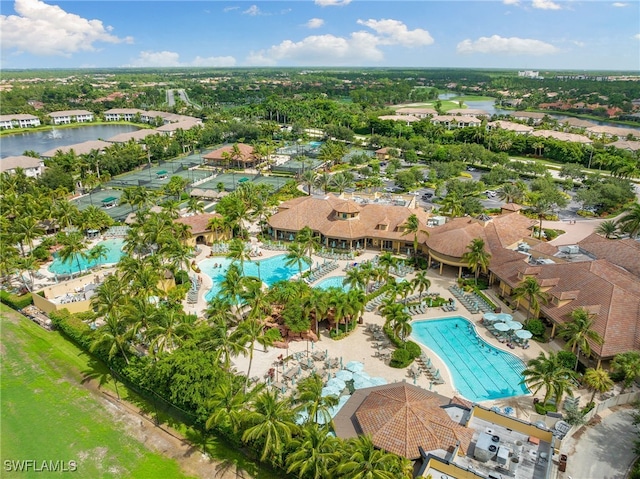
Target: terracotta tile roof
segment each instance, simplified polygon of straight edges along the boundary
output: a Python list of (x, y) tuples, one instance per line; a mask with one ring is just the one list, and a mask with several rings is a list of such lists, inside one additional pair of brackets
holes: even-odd
[(0, 158), (0, 171), (10, 171), (15, 169), (19, 167), (25, 169), (34, 168), (38, 168), (42, 166), (42, 162), (39, 158), (35, 158), (23, 155), (16, 156), (11, 156), (3, 158)]
[(543, 254), (551, 256), (555, 255), (559, 251), (558, 247), (554, 245), (547, 242), (541, 242), (531, 248), (531, 251), (539, 252)]
[(121, 133), (107, 139), (106, 141), (114, 143), (125, 143), (131, 140), (143, 140), (148, 136), (158, 134), (158, 130), (152, 129), (141, 129), (136, 131), (130, 132)]
[(435, 227), (430, 230), (430, 236), (426, 240), (426, 245), (432, 250), (442, 255), (459, 258), (467, 251), (467, 247), (473, 239), (480, 238), (484, 240), (488, 250), (493, 256), (499, 250), (513, 245), (530, 234), (529, 229), (534, 221), (516, 213), (508, 213), (494, 217), (490, 221), (485, 222), (469, 217), (455, 218), (443, 225)]
[(513, 122), (502, 120), (498, 120), (496, 121), (487, 123), (487, 127), (494, 127), (506, 130), (518, 132), (529, 133), (533, 131), (533, 127)]
[[(241, 156), (238, 160), (234, 159), (233, 161), (243, 161), (241, 162), (254, 161), (255, 159), (254, 152), (254, 148), (248, 144), (238, 143), (238, 148), (240, 152)], [(232, 154), (233, 149), (233, 145), (227, 145), (204, 155), (201, 157), (206, 160), (223, 160), (223, 153)]]
[(454, 422), (441, 407), (438, 397), (420, 388), (403, 383), (395, 387), (371, 392), (355, 413), (356, 418), (363, 433), (371, 435), (374, 446), (410, 459), (420, 458), (419, 446), (428, 451), (439, 449), (451, 451), (459, 441), (461, 452), (466, 453), (471, 442), (473, 431)]
[(581, 249), (587, 251), (599, 259), (605, 259), (614, 264), (625, 269), (640, 278), (640, 242), (630, 238), (624, 239), (608, 239), (595, 233), (593, 233), (577, 243)]
[(215, 217), (222, 217), (216, 213), (204, 213), (202, 214), (184, 217), (179, 218), (174, 221), (177, 223), (184, 224), (191, 227), (191, 234), (194, 235), (208, 231), (207, 226), (210, 220)]
[(541, 313), (558, 324), (563, 324), (570, 319), (570, 313), (575, 309), (584, 307), (597, 313), (593, 329), (605, 339), (604, 345), (591, 344), (592, 351), (602, 358), (607, 358), (619, 353), (640, 348), (640, 282), (637, 277), (606, 260), (601, 260), (543, 265), (532, 267), (525, 261), (513, 261), (490, 267), (492, 272), (511, 287), (517, 287), (521, 281), (519, 274), (533, 275), (541, 283), (551, 283), (547, 293), (552, 297), (559, 298), (560, 302), (552, 300), (541, 306)]
[(114, 145), (111, 143), (100, 140), (92, 140), (80, 143), (58, 147), (47, 151), (41, 154), (41, 157), (46, 158), (50, 158), (54, 157), (57, 151), (62, 151), (63, 153), (67, 153), (73, 150), (76, 155), (88, 154), (93, 150), (101, 151), (106, 148)]
[[(268, 223), (273, 228), (286, 231), (298, 231), (306, 226), (330, 238), (347, 239), (361, 239), (366, 237), (402, 240), (409, 242), (413, 241), (413, 234), (402, 235), (404, 231), (402, 226), (410, 215), (415, 214), (419, 219), (422, 229), (426, 229), (426, 221), (429, 215), (421, 209), (412, 209), (402, 206), (371, 204), (360, 205), (350, 200), (342, 200), (330, 194), (323, 198), (319, 198), (306, 196), (287, 201), (281, 204), (278, 212), (269, 218)], [(357, 213), (355, 218), (341, 219), (336, 217), (337, 211), (342, 212)], [(377, 229), (380, 225), (387, 225), (387, 229)], [(420, 239), (425, 235), (418, 235)]]
[(583, 135), (562, 132), (551, 130), (537, 130), (530, 134), (531, 136), (548, 138), (554, 138), (562, 141), (575, 142), (587, 144), (594, 143), (591, 139)]

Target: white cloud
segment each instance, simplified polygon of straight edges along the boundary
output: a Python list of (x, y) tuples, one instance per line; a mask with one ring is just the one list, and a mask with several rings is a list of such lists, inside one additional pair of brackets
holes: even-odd
[(503, 3), (506, 5), (519, 5), (519, 0), (503, 0)]
[(246, 15), (255, 16), (261, 15), (262, 13), (258, 6), (254, 4), (250, 6), (247, 10), (243, 11), (242, 13)]
[(232, 11), (237, 10), (241, 7), (238, 6), (233, 6), (229, 7), (225, 7), (222, 11), (226, 13)]
[(611, 6), (619, 8), (627, 7), (630, 4), (626, 3), (619, 2), (615, 2), (611, 4), (613, 5)]
[(376, 34), (366, 31), (356, 31), (344, 37), (329, 34), (309, 36), (299, 41), (286, 40), (265, 50), (252, 51), (246, 60), (248, 65), (275, 65), (281, 62), (296, 64), (326, 66), (351, 64), (355, 66), (364, 65), (379, 62), (384, 59), (384, 55), (379, 46), (396, 45), (411, 47), (431, 45), (434, 41), (428, 31), (421, 29), (409, 30), (405, 24), (399, 21), (390, 19), (376, 20), (369, 20), (358, 20), (357, 23), (371, 28)]
[(533, 0), (532, 5), (533, 8), (547, 10), (560, 10), (561, 6), (551, 0)]
[(230, 56), (212, 57), (202, 57), (198, 56), (190, 62), (181, 62), (178, 52), (164, 51), (157, 52), (149, 51), (141, 51), (138, 57), (133, 60), (131, 64), (124, 66), (131, 67), (183, 67), (187, 66), (200, 67), (231, 67), (236, 65), (236, 61), (234, 57)]
[(305, 25), (307, 28), (314, 29), (318, 28), (324, 25), (324, 20), (319, 18), (311, 18)]
[(132, 37), (121, 38), (111, 34), (112, 27), (104, 26), (101, 20), (89, 20), (75, 14), (68, 13), (59, 6), (46, 4), (39, 0), (16, 0), (14, 8), (18, 15), (0, 15), (0, 31), (2, 31), (2, 50), (14, 50), (43, 56), (56, 55), (69, 56), (73, 53), (80, 51), (96, 51), (95, 43), (101, 42), (114, 44), (123, 42), (132, 43)]
[(640, 40), (640, 33), (636, 34), (632, 37), (635, 38), (633, 39)]
[(573, 43), (573, 44), (579, 47), (584, 47), (586, 45), (585, 42), (575, 40), (571, 42)]
[(379, 35), (379, 44), (395, 45), (397, 44), (410, 47), (429, 45), (435, 42), (427, 30), (419, 29), (409, 30), (405, 24), (397, 20), (389, 19), (376, 20), (370, 19), (368, 20), (358, 20), (357, 23), (368, 27), (375, 31)]
[(315, 0), (315, 4), (322, 7), (331, 6), (345, 6), (352, 2), (350, 1), (352, 0)]
[(462, 54), (486, 53), (491, 54), (518, 55), (534, 55), (539, 56), (551, 54), (558, 52), (556, 47), (548, 43), (539, 40), (531, 39), (526, 39), (515, 37), (505, 38), (498, 35), (494, 35), (490, 37), (481, 37), (474, 41), (467, 39), (461, 42), (457, 46), (457, 53)]

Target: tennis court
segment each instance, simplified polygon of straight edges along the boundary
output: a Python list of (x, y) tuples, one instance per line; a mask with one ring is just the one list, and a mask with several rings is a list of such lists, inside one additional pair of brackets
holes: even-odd
[(95, 190), (79, 198), (72, 200), (81, 211), (90, 206), (95, 206), (104, 209), (105, 212), (115, 220), (124, 220), (131, 211), (131, 205), (121, 205), (119, 200), (122, 195), (122, 191), (114, 189), (106, 189), (104, 190)]
[(208, 170), (192, 169), (188, 168), (201, 164), (188, 162), (184, 158), (179, 160), (168, 162), (163, 162), (157, 165), (151, 167), (147, 166), (140, 170), (121, 175), (113, 179), (107, 183), (107, 187), (115, 187), (124, 188), (134, 186), (143, 186), (154, 189), (160, 189), (170, 182), (171, 176), (178, 176), (187, 179), (189, 183), (193, 183), (211, 176), (212, 172)]
[(307, 157), (304, 161), (300, 161), (300, 157), (296, 157), (291, 159), (280, 165), (274, 166), (272, 167), (272, 171), (277, 173), (277, 172), (293, 174), (298, 174), (308, 170), (315, 170), (324, 163), (316, 158), (311, 158)]
[(229, 192), (233, 191), (244, 182), (251, 182), (255, 184), (268, 184), (273, 186), (276, 191), (282, 187), (289, 178), (274, 176), (266, 176), (253, 174), (249, 174), (242, 172), (237, 173), (226, 173), (218, 174), (216, 177), (202, 183), (198, 184), (197, 188), (207, 190), (213, 190), (218, 191), (218, 186), (221, 182), (224, 187), (224, 190)]

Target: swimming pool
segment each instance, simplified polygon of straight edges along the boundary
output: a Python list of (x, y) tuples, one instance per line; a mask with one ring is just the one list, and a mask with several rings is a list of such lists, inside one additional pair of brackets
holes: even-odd
[(310, 146), (314, 148), (319, 148), (323, 143), (324, 142), (316, 141), (312, 141), (308, 143), (309, 145)]
[[(101, 258), (97, 261), (90, 261), (81, 257), (79, 262), (82, 270), (99, 265), (108, 264), (116, 264), (124, 254), (122, 247), (124, 243), (124, 239), (108, 239), (97, 244), (102, 245), (106, 247), (106, 257)], [(79, 272), (78, 262), (75, 256), (63, 262), (55, 252), (53, 262), (48, 268), (50, 272), (57, 274), (70, 274)]]
[[(243, 267), (245, 276), (253, 276), (258, 277), (269, 286), (279, 281), (288, 280), (299, 272), (297, 264), (292, 267), (286, 266), (285, 262), (286, 255), (280, 255), (255, 262), (245, 261)], [(212, 279), (213, 285), (204, 297), (208, 301), (220, 291), (219, 285), (224, 279), (227, 271), (233, 260), (223, 257), (215, 257), (213, 258), (207, 258), (198, 264), (202, 272), (208, 275)], [(303, 262), (303, 271), (308, 269), (308, 265)], [(259, 262), (260, 267), (256, 266)], [(217, 263), (218, 267), (214, 267)]]
[(327, 289), (331, 287), (335, 287), (341, 289), (345, 291), (348, 291), (352, 288), (348, 285), (344, 285), (343, 282), (346, 276), (335, 276), (334, 277), (330, 277), (324, 279), (314, 286), (314, 288), (323, 289)]
[(447, 366), (453, 378), (454, 386), (466, 399), (477, 402), (526, 394), (530, 392), (522, 382), (522, 372), (525, 368), (525, 364), (513, 354), (495, 348), (478, 336), (472, 323), (462, 316), (443, 319), (416, 321), (412, 323), (414, 339), (426, 346), (438, 355)]

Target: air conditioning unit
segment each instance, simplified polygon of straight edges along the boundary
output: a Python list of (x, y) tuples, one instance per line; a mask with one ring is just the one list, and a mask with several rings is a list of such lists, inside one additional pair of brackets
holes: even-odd
[(580, 250), (579, 246), (577, 245), (570, 245), (566, 247), (566, 249), (568, 254), (578, 254)]

